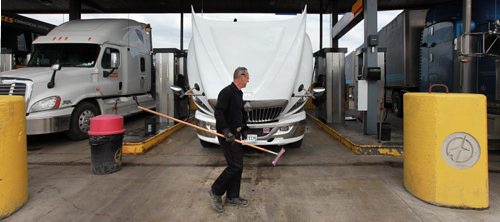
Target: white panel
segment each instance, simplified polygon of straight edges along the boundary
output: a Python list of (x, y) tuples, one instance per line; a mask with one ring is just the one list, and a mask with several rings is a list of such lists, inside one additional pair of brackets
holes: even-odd
[(367, 111), (368, 107), (368, 84), (366, 80), (358, 80), (358, 111)]
[[(174, 86), (174, 67), (175, 59), (173, 53), (156, 53), (156, 83), (157, 103), (156, 108), (158, 112), (166, 114), (170, 116), (174, 116), (174, 95), (169, 86)], [(164, 118), (160, 118), (160, 122), (165, 122), (172, 123), (173, 121), (169, 119)]]
[(4, 54), (2, 53), (0, 57), (0, 72), (8, 71), (12, 70), (13, 66), (12, 67), (13, 62), (13, 58), (12, 54)]

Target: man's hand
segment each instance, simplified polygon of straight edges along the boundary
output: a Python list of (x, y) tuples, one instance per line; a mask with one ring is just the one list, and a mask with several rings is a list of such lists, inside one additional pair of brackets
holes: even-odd
[(247, 138), (246, 127), (239, 127), (235, 130), (237, 130), (237, 132), (239, 132), (241, 136), (241, 140), (246, 140)]
[(226, 140), (226, 142), (233, 142), (235, 141), (235, 137), (234, 134), (232, 134), (228, 128), (227, 128), (223, 130), (223, 133)]

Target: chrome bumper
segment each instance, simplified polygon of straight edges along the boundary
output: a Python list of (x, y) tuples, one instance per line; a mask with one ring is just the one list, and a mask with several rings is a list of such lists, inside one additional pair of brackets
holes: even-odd
[(69, 129), (69, 127), (71, 115), (66, 115), (64, 116), (56, 116), (45, 118), (36, 118), (30, 119), (28, 118), (26, 122), (27, 126), (26, 131), (27, 129), (27, 135), (32, 135), (52, 133), (65, 131)]
[[(271, 130), (267, 133), (259, 133), (257, 140), (256, 145), (282, 145), (291, 143), (296, 142), (304, 138), (306, 121), (305, 112), (299, 113), (286, 118), (280, 119), (282, 120), (278, 122), (255, 124), (248, 124), (250, 130), (246, 133), (253, 134), (251, 131), (259, 130), (263, 131), (263, 128), (267, 128)], [(213, 118), (197, 112), (196, 124), (201, 127), (209, 130), (215, 131), (215, 124)], [(214, 135), (201, 130), (197, 130), (198, 138), (207, 142), (214, 143), (218, 144), (218, 140)], [(287, 127), (288, 129), (282, 131), (280, 128)]]

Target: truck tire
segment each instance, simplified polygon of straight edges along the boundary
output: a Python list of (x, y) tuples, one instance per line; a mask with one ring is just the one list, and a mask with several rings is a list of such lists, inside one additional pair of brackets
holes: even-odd
[(392, 111), (395, 115), (399, 117), (403, 117), (403, 101), (402, 96), (400, 91), (397, 91), (393, 93), (392, 98)]
[(93, 104), (89, 102), (83, 102), (78, 104), (74, 110), (71, 116), (70, 121), (70, 127), (66, 134), (70, 139), (75, 140), (82, 140), (88, 138), (88, 134), (87, 133), (90, 127), (90, 118), (94, 117), (99, 115), (100, 113), (99, 109)]
[(292, 143), (291, 143), (287, 145), (286, 146), (290, 148), (300, 148), (303, 141), (303, 139), (300, 140)]
[(204, 141), (204, 140), (199, 139), (200, 143), (201, 144), (203, 148), (212, 148), (217, 146), (217, 144), (212, 143)]

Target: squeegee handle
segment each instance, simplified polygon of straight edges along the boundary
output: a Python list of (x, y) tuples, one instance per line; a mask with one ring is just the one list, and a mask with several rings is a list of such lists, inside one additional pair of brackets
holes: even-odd
[[(225, 138), (224, 135), (204, 128), (178, 119), (152, 110), (141, 106), (138, 106), (138, 108), (144, 111), (161, 116), (172, 120), (181, 123), (203, 131), (221, 137)], [(235, 142), (263, 151), (271, 154), (278, 155), (278, 153), (262, 148), (253, 144), (247, 143), (243, 141), (236, 139)]]

